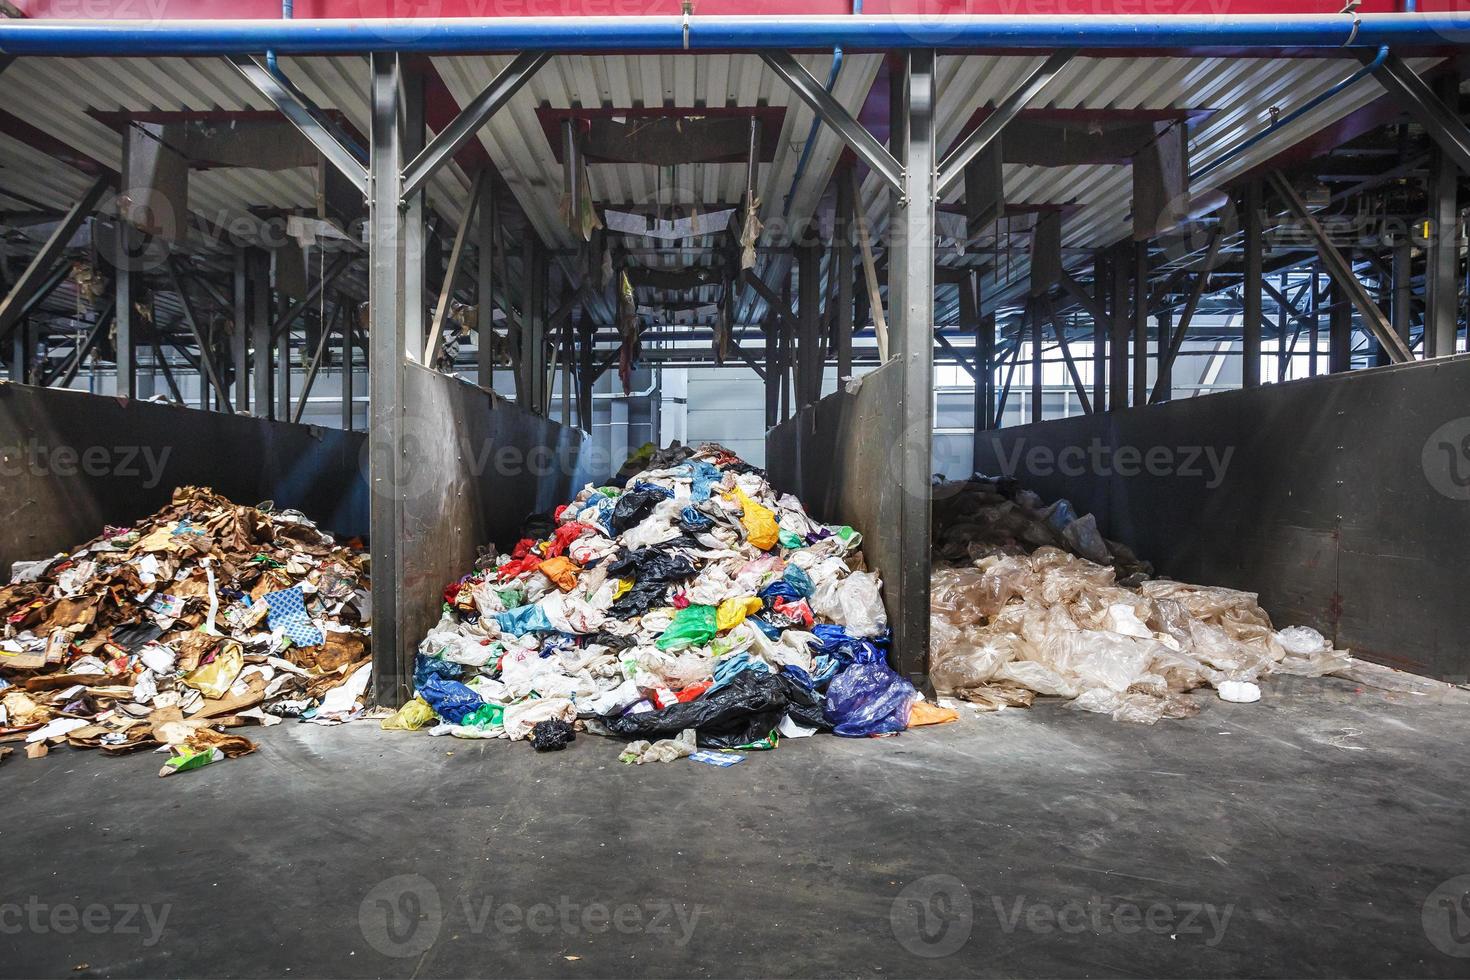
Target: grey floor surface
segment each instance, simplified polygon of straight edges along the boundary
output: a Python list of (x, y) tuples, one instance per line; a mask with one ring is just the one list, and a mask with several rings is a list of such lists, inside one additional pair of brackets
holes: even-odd
[(257, 754), (161, 780), (155, 754), (116, 759), (61, 749), (41, 761), (13, 757), (0, 768), (0, 976), (396, 977), (1297, 976), (1470, 976), (1470, 710), (1358, 689), (1346, 682), (1280, 679), (1255, 706), (1209, 701), (1198, 718), (1139, 728), (1045, 704), (879, 740), (803, 739), (724, 770), (688, 762), (624, 768), (615, 743), (585, 736), (561, 754), (536, 755), (526, 744), (468, 742), (381, 731), (366, 722), (333, 729), (290, 723), (262, 732)]

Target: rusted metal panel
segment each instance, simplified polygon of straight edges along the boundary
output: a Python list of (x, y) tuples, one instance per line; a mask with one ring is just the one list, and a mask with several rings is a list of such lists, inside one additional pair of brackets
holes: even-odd
[(207, 485), (242, 504), (273, 500), (278, 508), (297, 508), (340, 537), (368, 534), (367, 487), (361, 464), (366, 439), (362, 434), (69, 391), (0, 383), (0, 579), (7, 579), (12, 562), (51, 555), (97, 536), (106, 524), (124, 526), (165, 506), (177, 485)]
[(1363, 657), (1462, 683), (1470, 674), (1470, 607), (1464, 600), (1470, 580), (1462, 549), (1470, 534), (1470, 418), (1463, 396), (1470, 384), (1470, 357), (1460, 356), (1209, 395), (1150, 407), (1005, 429), (984, 435), (976, 465), (982, 473), (1013, 475), (1048, 500), (1066, 496), (1080, 512), (1093, 512), (1106, 536), (1126, 543), (1171, 578), (1256, 591), (1277, 625), (1308, 624)]

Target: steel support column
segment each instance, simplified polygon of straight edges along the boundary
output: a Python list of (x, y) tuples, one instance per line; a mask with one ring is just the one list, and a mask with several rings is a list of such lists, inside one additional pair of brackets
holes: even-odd
[(1109, 408), (1115, 412), (1129, 406), (1129, 337), (1130, 315), (1131, 250), (1126, 242), (1114, 248), (1111, 260), (1111, 287), (1109, 357)]
[(1092, 404), (1095, 412), (1107, 411), (1107, 345), (1108, 333), (1107, 298), (1108, 264), (1106, 252), (1099, 250), (1094, 254), (1092, 305), (1090, 312), (1093, 324), (1092, 381)]
[(1253, 179), (1247, 183), (1242, 201), (1243, 223), (1244, 274), (1242, 288), (1243, 312), (1242, 337), (1242, 386), (1246, 388), (1257, 387), (1261, 382), (1263, 267), (1263, 248), (1264, 244), (1262, 186), (1259, 180)]
[(857, 205), (854, 195), (852, 181), (844, 174), (839, 173), (835, 182), (837, 217), (835, 235), (834, 267), (828, 274), (836, 277), (835, 349), (839, 391), (843, 378), (852, 376), (852, 340), (854, 325), (854, 210)]
[(1149, 262), (1148, 243), (1144, 241), (1134, 242), (1133, 253), (1133, 403), (1137, 407), (1146, 404), (1149, 397), (1147, 381), (1148, 351)]
[[(1459, 287), (1459, 266), (1457, 185), (1459, 175), (1454, 155), (1447, 151), (1442, 142), (1437, 141), (1431, 150), (1427, 195), (1429, 203), (1428, 247), (1426, 251), (1426, 303), (1424, 352), (1426, 357), (1446, 356), (1455, 353), (1458, 328)], [(1436, 81), (1435, 92), (1439, 100), (1458, 100), (1458, 74), (1452, 73)]]
[(481, 197), (477, 213), (477, 260), (476, 271), (477, 293), (476, 327), (477, 333), (477, 381), (480, 386), (489, 389), (494, 389), (494, 322), (495, 244), (497, 236), (497, 204), (492, 181), (485, 179), (482, 184)]
[(1352, 324), (1352, 307), (1341, 287), (1334, 283), (1330, 288), (1329, 331), (1329, 371), (1334, 374), (1351, 370)]
[[(820, 331), (820, 246), (813, 244), (802, 244), (797, 249), (798, 301), (798, 318), (800, 333), (797, 344), (796, 401), (797, 410), (820, 399), (821, 381), (825, 357)], [(815, 234), (815, 229), (809, 229), (808, 234)]]
[(893, 200), (889, 262), (892, 350), (900, 365), (902, 402), (898, 408), (904, 420), (903, 441), (897, 449), (897, 477), (901, 489), (900, 556), (898, 568), (884, 571), (887, 588), (896, 590), (899, 614), (893, 622), (896, 667), (905, 674), (919, 675), (927, 672), (929, 640), (930, 483), (933, 419), (933, 341), (935, 196), (934, 91), (935, 53), (931, 50), (908, 51), (903, 57), (901, 96), (891, 108), (895, 155), (902, 166), (901, 192)]
[(235, 251), (232, 275), (231, 307), (232, 319), (231, 349), (233, 405), (237, 410), (246, 411), (250, 408), (249, 362), (248, 280), (247, 274), (248, 254), (243, 248)]
[(121, 255), (115, 270), (115, 286), (114, 299), (115, 307), (114, 344), (116, 357), (115, 394), (121, 397), (134, 398), (136, 391), (133, 298), (133, 287), (129, 257), (133, 254), (132, 243), (136, 235), (131, 226), (125, 222), (119, 222), (118, 231)]
[(248, 251), (249, 304), (250, 330), (252, 353), (253, 397), (254, 413), (260, 417), (273, 417), (274, 404), (274, 377), (272, 371), (273, 340), (271, 318), (270, 254), (255, 248)]
[(400, 127), (400, 67), (398, 55), (379, 53), (371, 55), (371, 147), (369, 212), (370, 236), (369, 301), (371, 328), (369, 332), (370, 442), (369, 463), (373, 613), (373, 686), (378, 704), (398, 705), (407, 697), (416, 638), (404, 635), (400, 610), (403, 569), (399, 547), (404, 531), (403, 481), (405, 356), (409, 343), (404, 315), (405, 214), (400, 210), (400, 176), (403, 157)]
[[(425, 265), (427, 205), (425, 191), (421, 188), (404, 195), (401, 205), (405, 210), (404, 233), (404, 305), (406, 354), (417, 361), (424, 349), (427, 310), (426, 273)], [(422, 70), (401, 70), (402, 108), (402, 152), (409, 157), (414, 157), (423, 151), (425, 144), (425, 102), (424, 79)]]

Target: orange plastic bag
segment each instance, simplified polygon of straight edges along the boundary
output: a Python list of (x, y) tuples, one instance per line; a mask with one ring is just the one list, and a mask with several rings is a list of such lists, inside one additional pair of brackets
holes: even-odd
[(953, 722), (959, 720), (959, 713), (953, 709), (944, 708), (926, 701), (917, 701), (912, 706), (908, 726), (909, 728)]

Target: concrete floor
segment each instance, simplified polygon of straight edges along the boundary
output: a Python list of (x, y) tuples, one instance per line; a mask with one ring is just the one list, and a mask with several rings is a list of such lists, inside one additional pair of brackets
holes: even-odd
[(116, 759), (58, 749), (47, 760), (12, 759), (0, 768), (0, 974), (7, 976), (556, 976), (1466, 976), (1470, 962), (1470, 900), (1461, 901), (1469, 874), (1470, 710), (1355, 689), (1345, 682), (1281, 679), (1256, 706), (1211, 701), (1197, 718), (1144, 729), (1047, 705), (881, 740), (805, 739), (724, 770), (688, 762), (625, 769), (612, 742), (585, 736), (561, 754), (538, 756), (527, 746), (432, 739), (359, 724), (333, 729), (288, 723), (264, 733), (258, 754), (160, 781), (153, 754)]

